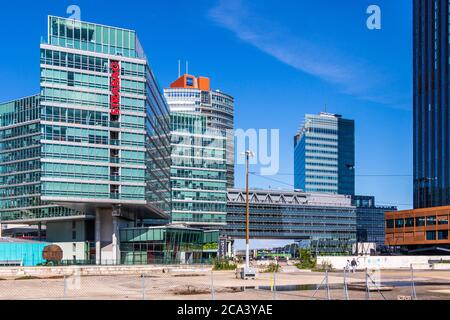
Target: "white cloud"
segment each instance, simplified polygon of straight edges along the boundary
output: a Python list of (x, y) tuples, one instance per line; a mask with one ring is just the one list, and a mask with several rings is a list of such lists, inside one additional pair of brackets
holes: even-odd
[(380, 95), (380, 87), (386, 81), (382, 72), (377, 72), (363, 60), (340, 53), (336, 48), (324, 47), (301, 38), (298, 34), (294, 35), (284, 27), (249, 10), (245, 1), (241, 0), (219, 0), (216, 6), (209, 11), (209, 17), (217, 24), (231, 31), (243, 41), (250, 44), (285, 64), (305, 73), (316, 77), (338, 88), (339, 91), (363, 100), (379, 103), (388, 104), (394, 103), (392, 97), (388, 94)]

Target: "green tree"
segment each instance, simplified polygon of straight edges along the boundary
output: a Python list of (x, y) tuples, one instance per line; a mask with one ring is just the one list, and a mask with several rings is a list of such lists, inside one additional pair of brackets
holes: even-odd
[(312, 269), (316, 267), (316, 260), (312, 255), (310, 250), (306, 249), (299, 249), (300, 262), (297, 265), (296, 263), (297, 268), (302, 269)]

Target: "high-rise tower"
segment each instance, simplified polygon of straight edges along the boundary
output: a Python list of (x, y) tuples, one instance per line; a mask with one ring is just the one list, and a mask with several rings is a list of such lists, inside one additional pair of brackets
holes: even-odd
[(307, 192), (351, 195), (355, 195), (355, 154), (354, 121), (342, 118), (340, 115), (331, 114), (322, 112), (318, 115), (306, 115), (304, 124), (294, 139), (294, 158), (295, 188)]
[(413, 97), (414, 113), (413, 117), (414, 129), (414, 208), (421, 208), (442, 206), (450, 204), (450, 150), (449, 69), (450, 58), (449, 53), (449, 8), (450, 4), (448, 0), (414, 0), (414, 41), (413, 54), (414, 58), (413, 85)]
[(164, 89), (164, 93), (171, 112), (181, 112), (189, 114), (200, 114), (206, 116), (207, 122), (207, 126), (212, 129), (217, 129), (222, 131), (226, 135), (227, 139), (226, 157), (227, 161), (227, 188), (234, 188), (234, 98), (229, 95), (218, 90), (212, 91), (210, 85), (210, 79), (203, 77), (195, 77), (191, 75), (185, 74), (170, 85), (170, 88)]

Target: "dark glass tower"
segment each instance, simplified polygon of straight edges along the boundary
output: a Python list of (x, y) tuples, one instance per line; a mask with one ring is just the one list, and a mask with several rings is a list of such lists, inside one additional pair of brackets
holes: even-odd
[(414, 0), (414, 85), (414, 95), (413, 99), (414, 111), (414, 208), (420, 208), (450, 205), (450, 135), (449, 100), (449, 0)]

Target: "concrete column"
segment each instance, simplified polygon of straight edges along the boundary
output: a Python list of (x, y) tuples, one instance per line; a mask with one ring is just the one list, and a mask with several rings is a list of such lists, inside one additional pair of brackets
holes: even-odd
[(2, 236), (3, 225), (1, 224), (0, 224), (0, 239)]
[(227, 257), (233, 257), (233, 253), (232, 249), (233, 251), (232, 245), (232, 241), (228, 241), (227, 244)]
[(95, 234), (96, 254), (96, 264), (101, 264), (101, 252), (102, 248), (101, 247), (101, 213), (99, 209), (98, 208), (96, 212), (95, 227)]
[(120, 262), (120, 253), (119, 249), (120, 247), (118, 241), (119, 243), (118, 237), (119, 239), (119, 222), (117, 217), (113, 216), (112, 219), (113, 228), (112, 229), (112, 256), (113, 264), (119, 264)]

